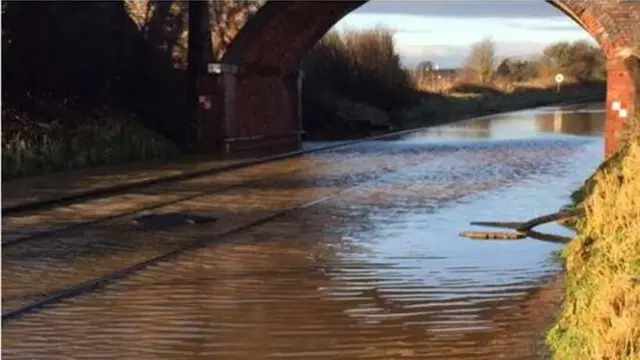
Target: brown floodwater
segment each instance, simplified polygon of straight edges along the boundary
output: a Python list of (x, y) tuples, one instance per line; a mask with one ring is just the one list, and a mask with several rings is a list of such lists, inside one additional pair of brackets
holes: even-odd
[[(255, 227), (234, 234), (94, 292), (73, 298), (47, 309), (3, 324), (3, 359), (505, 359), (534, 359), (539, 355), (541, 337), (561, 299), (560, 266), (550, 254), (563, 245), (530, 239), (514, 241), (478, 241), (458, 237), (458, 232), (471, 228), (467, 223), (482, 220), (522, 220), (559, 209), (602, 158), (602, 103), (537, 109), (477, 119), (431, 129), (391, 141), (369, 141), (356, 146), (285, 160), (297, 170), (275, 181), (217, 198), (216, 209), (233, 207), (235, 212), (252, 203), (267, 209), (294, 197), (307, 200), (329, 196), (326, 200)], [(45, 261), (27, 257), (2, 258), (15, 274), (28, 267), (34, 276), (6, 278), (13, 289), (44, 278), (37, 269), (53, 264), (58, 273), (67, 268), (79, 273), (121, 259), (113, 252), (84, 256), (83, 262), (53, 254)], [(570, 237), (569, 231), (555, 224), (543, 225), (539, 230)]]

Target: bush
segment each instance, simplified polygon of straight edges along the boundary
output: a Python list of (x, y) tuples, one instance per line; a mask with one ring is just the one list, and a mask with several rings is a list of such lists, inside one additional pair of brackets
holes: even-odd
[(333, 31), (324, 36), (305, 58), (303, 62), (305, 77), (303, 100), (303, 122), (306, 130), (316, 129), (331, 120), (326, 117), (334, 117), (338, 115), (326, 110), (326, 103), (319, 98), (337, 98), (377, 109), (389, 113), (413, 104), (417, 101), (417, 94), (408, 73), (401, 67), (399, 56), (395, 50), (392, 31), (382, 28), (372, 30), (350, 31), (341, 34)]
[(579, 81), (600, 81), (605, 79), (604, 56), (601, 50), (596, 46), (582, 40), (570, 43), (568, 42), (561, 42), (553, 44), (545, 48), (540, 62), (541, 72), (549, 75), (561, 72), (567, 76), (575, 78)]
[[(177, 156), (181, 152), (174, 143), (146, 129), (130, 117), (126, 119), (103, 115), (96, 119), (87, 119), (80, 125), (72, 129), (60, 122), (45, 124), (31, 123), (24, 129), (12, 129), (2, 141), (2, 180), (81, 168), (120, 164), (130, 162)], [(3, 115), (9, 112), (3, 108)]]

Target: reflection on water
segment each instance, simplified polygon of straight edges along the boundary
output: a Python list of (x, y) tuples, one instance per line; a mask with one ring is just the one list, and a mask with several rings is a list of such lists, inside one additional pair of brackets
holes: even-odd
[(536, 116), (536, 123), (540, 132), (553, 133), (558, 133), (583, 136), (600, 135), (603, 133), (604, 125), (604, 109), (600, 107), (595, 108), (591, 105), (575, 110), (559, 108), (548, 111), (540, 111)]
[[(554, 279), (560, 267), (548, 256), (558, 245), (531, 240), (498, 242), (473, 241), (456, 236), (472, 220), (522, 220), (557, 209), (600, 161), (603, 141), (596, 137), (523, 137), (548, 109), (488, 122), (488, 129), (500, 129), (492, 137), (506, 136), (511, 128), (521, 132), (511, 140), (456, 141), (438, 144), (409, 140), (371, 142), (325, 154), (316, 154), (296, 161), (327, 157), (337, 164), (353, 157), (371, 162), (407, 164), (402, 171), (390, 173), (345, 194), (243, 232), (178, 259), (147, 270), (100, 291), (70, 300), (49, 310), (3, 325), (3, 356), (9, 359), (91, 358), (134, 359), (534, 359), (540, 347), (537, 341), (561, 297), (562, 287)], [(550, 223), (540, 230), (566, 235), (569, 231)], [(352, 164), (355, 175), (359, 165)]]
[(601, 135), (604, 127), (604, 113), (603, 104), (597, 103), (548, 107), (480, 118), (428, 129), (421, 132), (409, 135), (406, 139), (433, 139), (439, 141), (446, 139), (454, 140), (462, 138), (475, 138), (510, 139), (527, 138), (533, 136), (540, 136), (544, 134), (559, 134), (585, 136)]

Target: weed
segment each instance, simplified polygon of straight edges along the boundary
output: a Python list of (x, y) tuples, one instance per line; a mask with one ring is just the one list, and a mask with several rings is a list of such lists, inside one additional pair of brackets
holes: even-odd
[(625, 360), (640, 359), (640, 195), (640, 137), (635, 136), (618, 157), (604, 164), (591, 179), (589, 189), (582, 192), (581, 204), (586, 208), (586, 220), (578, 224), (578, 236), (565, 251), (567, 277), (566, 297), (561, 315), (557, 323), (548, 333), (547, 342), (552, 351), (554, 359), (594, 359)]
[(175, 156), (180, 153), (177, 147), (171, 142), (144, 128), (138, 123), (131, 121), (127, 122), (116, 119), (109, 119), (109, 121), (89, 122), (76, 128), (71, 131), (57, 126), (47, 130), (37, 132), (32, 128), (27, 132), (14, 132), (2, 141), (2, 180), (81, 168), (94, 167), (104, 165), (111, 165), (157, 158), (167, 158)]

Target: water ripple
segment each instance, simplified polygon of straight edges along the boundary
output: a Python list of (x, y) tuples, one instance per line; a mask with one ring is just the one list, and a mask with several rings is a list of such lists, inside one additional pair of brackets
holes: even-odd
[[(513, 242), (477, 242), (459, 238), (456, 234), (472, 220), (519, 220), (557, 209), (566, 202), (568, 194), (599, 162), (602, 140), (578, 136), (545, 136), (541, 138), (431, 142), (417, 137), (389, 142), (370, 142), (326, 154), (315, 154), (305, 161), (339, 164), (350, 161), (351, 170), (323, 175), (270, 185), (290, 190), (280, 195), (284, 199), (303, 191), (301, 182), (310, 187), (338, 186), (340, 182), (369, 181), (357, 190), (237, 234), (205, 248), (151, 268), (101, 290), (68, 300), (53, 308), (3, 325), (3, 356), (9, 359), (95, 358), (130, 359), (533, 359), (539, 349), (538, 340), (562, 294), (559, 267), (548, 255), (557, 245), (528, 240)], [(375, 169), (402, 169), (371, 181)], [(51, 258), (63, 272), (67, 260)], [(368, 171), (361, 171), (357, 163), (368, 164)], [(555, 233), (567, 230), (549, 224)]]

